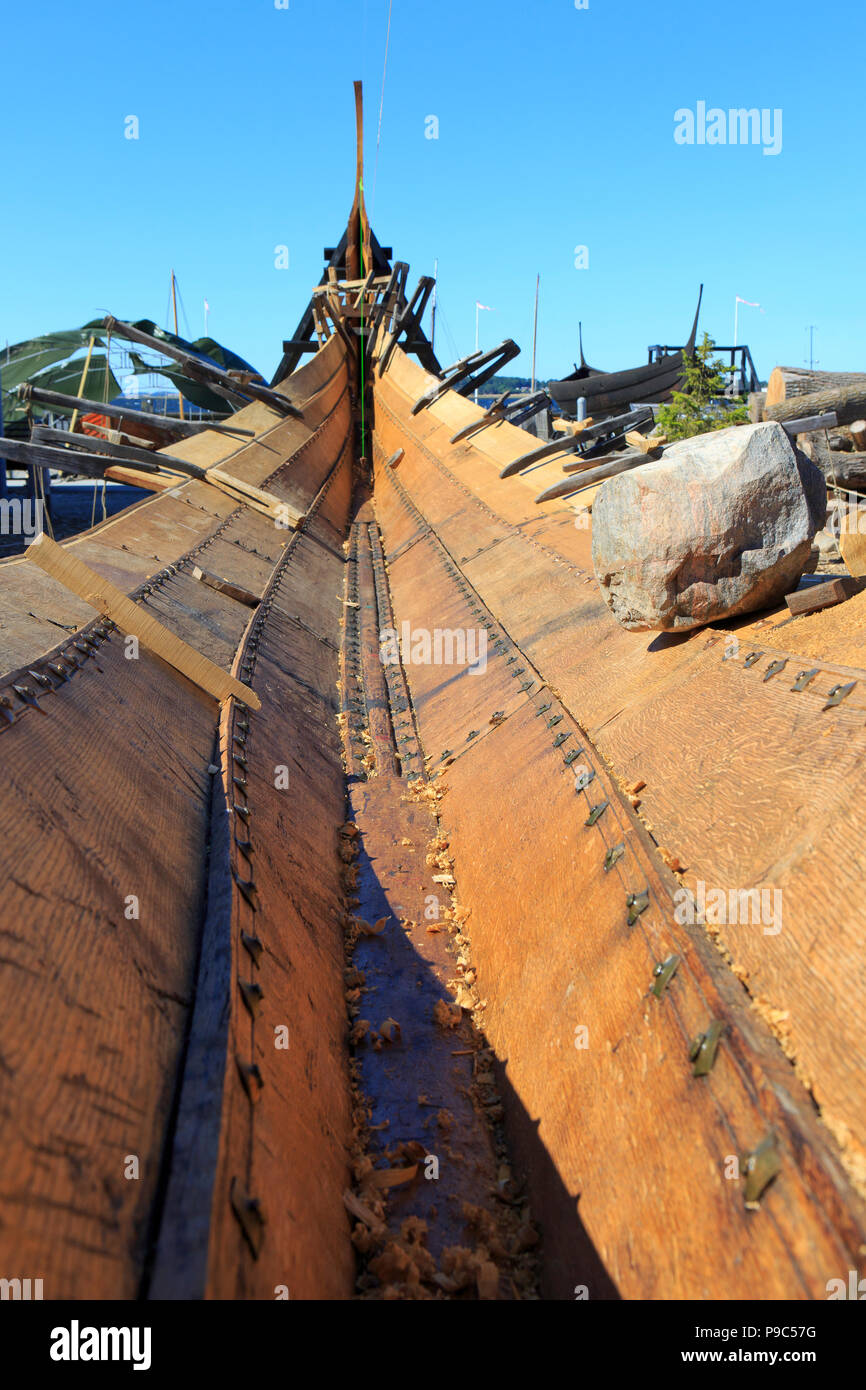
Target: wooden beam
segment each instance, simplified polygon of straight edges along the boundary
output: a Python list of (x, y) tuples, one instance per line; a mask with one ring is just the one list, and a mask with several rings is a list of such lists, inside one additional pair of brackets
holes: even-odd
[(28, 547), (25, 557), (116, 624), (121, 630), (138, 638), (141, 644), (221, 703), (232, 697), (242, 701), (253, 710), (261, 709), (260, 700), (253, 690), (236, 679), (175, 635), (109, 581), (98, 574), (63, 547), (44, 535)]
[(72, 435), (67, 431), (37, 425), (31, 432), (31, 442), (107, 456), (116, 461), (124, 460), (143, 465), (146, 471), (156, 467), (176, 468), (193, 476), (204, 476), (206, 469), (183, 460), (157, 454), (150, 450), (83, 434)]
[(251, 608), (257, 608), (261, 601), (261, 596), (255, 594), (216, 575), (197, 566), (193, 566), (191, 572), (193, 578), (220, 593)]
[(296, 529), (304, 519), (306, 514), (287, 502), (282, 501), (269, 493), (233, 476), (217, 466), (209, 469), (205, 472), (203, 480), (217, 487), (229, 496), (245, 503), (255, 510), (281, 524), (287, 529)]
[(170, 474), (161, 470), (153, 473), (139, 470), (136, 464), (115, 463), (106, 469), (105, 479), (141, 488), (154, 493), (164, 492), (177, 487), (185, 481), (184, 475)]
[[(86, 451), (78, 452), (71, 448), (56, 448), (26, 441), (3, 439), (3, 457), (20, 466), (31, 468), (51, 469), (70, 474), (102, 479), (113, 461), (109, 458)], [(152, 460), (146, 462), (136, 462), (135, 467), (149, 473), (161, 472), (160, 466)], [(124, 462), (119, 456), (113, 462)]]
[(785, 596), (785, 602), (792, 616), (798, 616), (819, 611), (825, 608), (839, 604), (859, 592), (861, 585), (856, 578), (849, 576), (841, 576), (813, 584)]

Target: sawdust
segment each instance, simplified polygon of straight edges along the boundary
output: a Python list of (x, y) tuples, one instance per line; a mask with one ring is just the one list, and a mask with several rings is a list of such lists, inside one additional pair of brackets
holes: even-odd
[(438, 1026), (447, 1030), (457, 1029), (462, 1021), (462, 1009), (455, 1003), (449, 1003), (441, 999), (436, 1001), (433, 1007), (433, 1017)]
[(789, 1060), (794, 1061), (796, 1057), (796, 1053), (791, 1032), (792, 1027), (791, 1022), (790, 1011), (781, 1009), (776, 1006), (765, 996), (758, 995), (751, 998), (751, 1007), (764, 1021), (773, 1033)]
[(804, 615), (761, 635), (762, 644), (817, 660), (858, 667), (866, 665), (866, 590), (841, 603), (813, 614)]
[(821, 1117), (839, 1146), (848, 1175), (860, 1196), (866, 1199), (866, 1153), (860, 1145), (856, 1143), (848, 1126), (822, 1111)]
[[(370, 1105), (362, 1093), (360, 1056), (368, 1045), (377, 1050), (400, 1041), (400, 1022), (389, 1017), (375, 1030), (369, 1019), (359, 1018), (366, 977), (351, 958), (360, 935), (378, 933), (389, 919), (383, 918), (372, 925), (348, 909), (343, 914), (345, 953), (344, 984), (351, 1045), (359, 1051), (349, 1062), (352, 1102), (351, 1163), (355, 1189), (345, 1191), (343, 1199), (352, 1221), (351, 1239), (359, 1261), (357, 1289), (360, 1300), (395, 1301), (530, 1299), (537, 1298), (539, 1235), (521, 1186), (515, 1179), (506, 1155), (501, 1098), (495, 1082), (493, 1052), (482, 1044), (480, 1019), (487, 1002), (475, 993), (476, 973), (471, 965), (468, 940), (462, 929), (471, 911), (458, 902), (448, 839), (440, 829), (427, 844), (427, 868), (443, 871), (432, 876), (450, 889), (450, 906), (441, 909), (441, 922), (427, 924), (428, 930), (448, 930), (455, 953), (458, 975), (448, 983), (457, 1000), (436, 1000), (433, 1018), (446, 1032), (459, 1028), (469, 1012), (473, 1047), (461, 1050), (472, 1056), (471, 1100), (488, 1125), (497, 1161), (497, 1184), (490, 1189), (494, 1210), (466, 1204), (462, 1212), (472, 1244), (447, 1246), (437, 1261), (427, 1248), (428, 1223), (419, 1217), (409, 1217), (396, 1232), (388, 1222), (388, 1192), (417, 1182), (428, 1151), (417, 1141), (396, 1143), (386, 1150), (387, 1168), (375, 1166), (369, 1150), (373, 1142)], [(346, 892), (355, 887), (356, 868), (343, 849), (359, 850), (357, 829), (347, 821), (338, 838)], [(441, 791), (424, 782), (413, 786), (404, 799), (426, 804), (436, 820)], [(436, 1107), (436, 1125), (443, 1137), (452, 1133), (456, 1122), (451, 1110), (419, 1094), (417, 1103)], [(409, 933), (418, 923), (403, 916), (401, 926)], [(346, 907), (357, 906), (357, 898), (351, 897)]]

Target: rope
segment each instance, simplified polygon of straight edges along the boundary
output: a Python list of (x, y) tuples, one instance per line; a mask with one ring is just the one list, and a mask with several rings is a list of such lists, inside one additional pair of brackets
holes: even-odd
[(440, 297), (437, 301), (437, 321), (440, 322), (442, 329), (447, 339), (450, 351), (452, 355), (452, 360), (456, 361), (461, 355), (443, 310)]
[(375, 208), (376, 188), (383, 112), (386, 76), (390, 39), (391, 19), (393, 4), (393, 0), (389, 0), (389, 7), (381, 93), (377, 135), (376, 152), (374, 171), (372, 206), (372, 213), (375, 214)]
[(53, 541), (54, 537), (53, 528), (45, 494), (45, 475), (42, 469), (36, 470), (38, 500), (41, 502), (42, 512), (46, 522), (49, 536)]
[(191, 340), (191, 330), (180, 288), (176, 276), (175, 278), (175, 288), (177, 296), (180, 303), (181, 313), (184, 324), (186, 330), (187, 338)]

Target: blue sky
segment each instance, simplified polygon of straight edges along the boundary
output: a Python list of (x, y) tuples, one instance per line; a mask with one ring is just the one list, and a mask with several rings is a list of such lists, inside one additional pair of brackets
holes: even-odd
[[(270, 374), (322, 270), (321, 250), (340, 236), (351, 200), (354, 154), (352, 79), (365, 82), (368, 206), (378, 238), (411, 266), (411, 284), (439, 260), (442, 361), (473, 348), (476, 298), (497, 311), (480, 316), (484, 346), (512, 335), (525, 350), (513, 370), (529, 371), (535, 275), (541, 273), (538, 375), (564, 375), (577, 355), (577, 322), (582, 319), (587, 360), (609, 371), (643, 362), (649, 342), (683, 342), (701, 281), (706, 282), (702, 323), (720, 343), (732, 340), (735, 294), (764, 306), (740, 311), (740, 330), (764, 378), (776, 363), (801, 364), (808, 353), (807, 324), (816, 324), (815, 356), (825, 369), (866, 370), (863, 257), (866, 211), (859, 159), (866, 121), (857, 64), (866, 25), (862, 4), (770, 0), (714, 6), (633, 0), (537, 0), (532, 6), (512, 0), (394, 0), (378, 169), (375, 149), (389, 0), (247, 0), (152, 0), (147, 4), (44, 1), (5, 9), (0, 77), (6, 112), (6, 195), (1, 223), (0, 343), (80, 324), (101, 311), (165, 321), (170, 268), (175, 268), (192, 337), (203, 332), (203, 299), (211, 303), (210, 332)], [(673, 113), (701, 102), (712, 108), (782, 109), (782, 150), (773, 157), (756, 145), (677, 145)], [(275, 269), (275, 246), (289, 246), (289, 270)], [(128, 115), (139, 117), (139, 140), (123, 138)], [(589, 269), (574, 268), (576, 246), (588, 247)], [(430, 115), (438, 117), (439, 139), (424, 138)]]

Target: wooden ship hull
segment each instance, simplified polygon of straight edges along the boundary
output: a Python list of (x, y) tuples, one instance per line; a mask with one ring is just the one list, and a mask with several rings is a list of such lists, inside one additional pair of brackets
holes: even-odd
[[(66, 569), (49, 547), (0, 564), (3, 909), (0, 979), (0, 1266), (43, 1276), (46, 1298), (307, 1299), (413, 1296), (669, 1299), (814, 1299), (863, 1260), (866, 1117), (860, 1038), (866, 983), (861, 845), (866, 727), (866, 641), (851, 637), (837, 654), (817, 615), (777, 632), (774, 613), (727, 627), (656, 640), (618, 627), (593, 580), (589, 535), (566, 502), (534, 503), (560, 462), (502, 480), (501, 471), (527, 451), (526, 433), (485, 413), (407, 353), (421, 330), (393, 276), (367, 267), (377, 251), (361, 201), (344, 256), (313, 300), (318, 350), (274, 387), (294, 413), (257, 400), (232, 418), (252, 438), (205, 431), (156, 454), (163, 467), (195, 463), (205, 475), (150, 477), (156, 495), (60, 548), (96, 578)], [(681, 890), (705, 884), (783, 892), (783, 930), (683, 921)], [(438, 631), (485, 633), (484, 667), (430, 662), (414, 639)], [(372, 1254), (403, 1220), (424, 1222), (435, 1267), (398, 1251), (377, 1266)], [(382, 663), (381, 632), (409, 626), (400, 661)], [(475, 1248), (471, 1288), (455, 1272), (465, 1249)], [(825, 709), (831, 685), (854, 680), (848, 699)], [(111, 476), (146, 477), (120, 460)]]
[(575, 413), (577, 400), (586, 399), (587, 414), (592, 415), (627, 410), (630, 404), (661, 403), (669, 401), (674, 391), (680, 388), (684, 379), (684, 363), (694, 352), (703, 286), (701, 287), (692, 330), (686, 346), (679, 352), (665, 354), (655, 361), (636, 368), (615, 372), (597, 372), (585, 368), (581, 346), (581, 368), (566, 378), (548, 383), (548, 390), (558, 406), (566, 413)]

